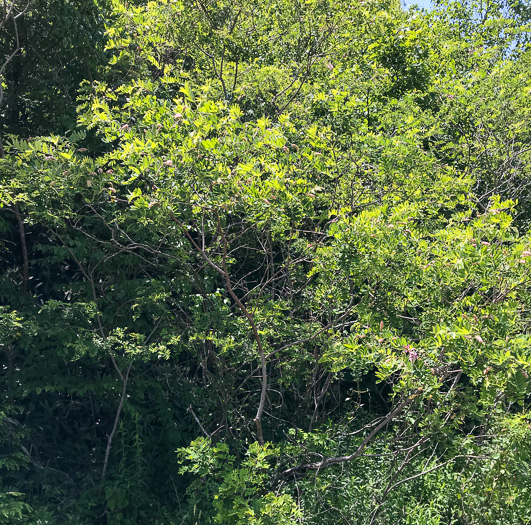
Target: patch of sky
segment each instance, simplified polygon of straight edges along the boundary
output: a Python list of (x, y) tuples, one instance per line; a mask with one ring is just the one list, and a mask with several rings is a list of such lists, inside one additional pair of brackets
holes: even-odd
[(404, 9), (408, 9), (413, 6), (416, 5), (421, 8), (424, 9), (431, 9), (433, 5), (431, 0), (402, 0), (402, 4), (404, 8)]

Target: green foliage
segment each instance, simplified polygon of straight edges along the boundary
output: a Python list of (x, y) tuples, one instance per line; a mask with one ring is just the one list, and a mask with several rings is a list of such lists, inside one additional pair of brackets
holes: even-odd
[[(212, 505), (210, 512), (216, 523), (239, 524), (290, 524), (303, 516), (290, 494), (269, 492), (264, 494), (262, 488), (269, 478), (268, 471), (271, 467), (270, 461), (279, 455), (279, 451), (267, 445), (262, 447), (255, 442), (250, 444), (243, 460), (236, 464), (235, 457), (230, 455), (228, 446), (222, 443), (213, 446), (206, 438), (198, 438), (187, 447), (179, 450), (180, 462), (185, 464), (180, 468), (181, 473), (191, 473), (203, 479), (192, 482), (188, 490), (196, 504), (204, 498)], [(204, 482), (206, 475), (208, 482)], [(208, 512), (208, 505), (204, 511)]]
[[(55, 0), (15, 0), (15, 12), (20, 14), (15, 23), (8, 23), (2, 30), (5, 35), (0, 44), (0, 62), (16, 50), (17, 36), (20, 50), (6, 66), (2, 74), (5, 91), (0, 111), (2, 116), (1, 133), (16, 133), (25, 138), (42, 134), (66, 132), (76, 127), (75, 114), (77, 92), (81, 80), (98, 78), (100, 68), (107, 62), (104, 53), (104, 10), (108, 3), (104, 0), (59, 1)], [(13, 2), (6, 2), (7, 7)]]
[[(26, 38), (21, 52), (5, 71), (5, 158), (0, 159), (0, 334), (3, 408), (0, 414), (0, 516), (13, 523), (312, 524), (332, 523), (445, 525), (522, 524), (530, 520), (531, 355), (529, 345), (531, 233), (529, 229), (529, 17), (524, 4), (439, 3), (433, 11), (403, 10), (396, 2), (269, 1), (215, 2), (190, 1), (122, 2), (108, 3), (30, 2), (21, 30)], [(35, 58), (49, 55), (48, 43), (56, 40), (54, 62)], [(13, 44), (13, 34), (0, 51), (5, 58)]]

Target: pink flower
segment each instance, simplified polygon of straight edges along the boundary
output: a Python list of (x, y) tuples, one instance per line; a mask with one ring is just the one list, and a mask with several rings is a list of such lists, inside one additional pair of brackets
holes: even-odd
[(163, 165), (170, 166), (172, 166), (172, 162), (171, 160), (167, 160), (163, 162)]
[(418, 356), (418, 353), (417, 353), (415, 348), (413, 348), (409, 345), (404, 345), (405, 351), (403, 351), (407, 354), (408, 354), (409, 361), (413, 363), (417, 360)]

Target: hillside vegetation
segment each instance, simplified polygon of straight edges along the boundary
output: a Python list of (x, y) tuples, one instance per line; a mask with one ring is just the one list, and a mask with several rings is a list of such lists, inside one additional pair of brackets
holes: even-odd
[(438, 2), (430, 12), (401, 6), (397, 0), (9, 0), (0, 5), (0, 366), (0, 523), (12, 524), (289, 525), (511, 525), (531, 523), (531, 7), (526, 0)]

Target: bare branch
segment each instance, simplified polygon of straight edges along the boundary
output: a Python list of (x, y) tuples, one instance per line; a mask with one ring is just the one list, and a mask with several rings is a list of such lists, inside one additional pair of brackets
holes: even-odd
[(363, 451), (379, 431), (389, 424), (392, 420), (419, 395), (420, 391), (418, 388), (414, 393), (408, 396), (393, 409), (364, 439), (355, 452), (346, 456), (330, 457), (318, 462), (308, 463), (293, 467), (282, 472), (282, 475), (287, 477), (300, 471), (311, 470), (316, 470), (318, 471), (326, 467), (351, 461), (362, 455)]
[(190, 405), (187, 410), (187, 411), (191, 413), (194, 419), (200, 428), (203, 433), (204, 433), (206, 437), (210, 439), (211, 438), (211, 434), (208, 433), (201, 423), (194, 411), (191, 404)]
[(113, 426), (111, 433), (109, 434), (107, 444), (102, 472), (102, 480), (105, 478), (108, 466), (108, 462), (113, 440), (119, 425), (120, 418), (127, 391), (127, 387), (129, 376), (130, 371), (132, 366), (132, 362), (130, 362), (126, 369), (125, 374), (123, 374), (121, 395), (119, 404), (117, 409)]

